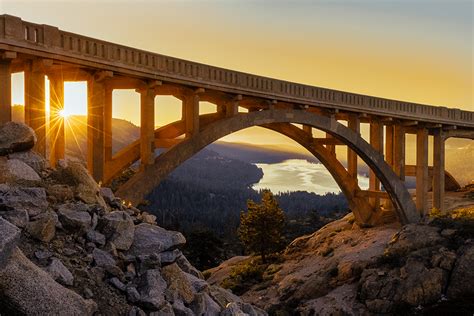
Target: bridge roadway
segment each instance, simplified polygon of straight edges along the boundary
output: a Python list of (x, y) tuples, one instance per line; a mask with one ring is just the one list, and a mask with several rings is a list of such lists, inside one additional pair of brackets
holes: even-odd
[[(430, 186), (433, 191), (433, 207), (443, 210), (445, 189), (444, 142), (448, 137), (460, 137), (474, 139), (474, 112), (444, 107), (418, 104), (299, 84), (211, 66), (153, 53), (64, 31), (52, 26), (27, 22), (13, 16), (0, 15), (0, 123), (11, 120), (11, 73), (25, 72), (25, 120), (38, 134), (37, 151), (44, 155), (48, 154), (52, 165), (65, 156), (64, 123), (58, 112), (64, 107), (64, 81), (88, 81), (88, 167), (97, 181), (110, 182), (135, 161), (140, 160), (140, 171), (119, 189), (119, 194), (136, 204), (140, 203), (149, 191), (173, 169), (204, 146), (228, 134), (249, 126), (263, 126), (288, 136), (305, 147), (325, 165), (339, 184), (360, 224), (373, 225), (383, 221), (384, 214), (394, 212), (402, 223), (415, 221), (429, 213), (426, 196)], [(134, 89), (141, 94), (141, 138), (112, 156), (112, 93), (113, 89)], [(154, 100), (156, 95), (170, 95), (182, 100), (182, 119), (155, 130)], [(417, 135), (417, 165), (405, 168), (405, 136), (409, 132)], [(357, 159), (363, 159), (371, 169), (369, 190), (361, 190), (357, 183)], [(416, 206), (404, 185), (405, 169), (416, 176)], [(217, 112), (210, 115), (199, 115), (199, 101), (216, 103)], [(50, 82), (50, 98), (51, 110), (48, 123), (45, 110), (45, 74)], [(347, 146), (347, 168), (343, 167), (336, 156), (335, 146)], [(434, 135), (433, 166), (428, 166), (428, 135)], [(361, 122), (370, 124), (370, 141), (364, 141), (359, 131)], [(327, 132), (325, 138), (313, 138), (313, 127)], [(167, 148), (166, 153), (154, 158), (154, 148)], [(158, 176), (150, 181), (150, 171)], [(300, 129), (290, 123), (303, 124)], [(246, 108), (245, 114), (238, 109)]]

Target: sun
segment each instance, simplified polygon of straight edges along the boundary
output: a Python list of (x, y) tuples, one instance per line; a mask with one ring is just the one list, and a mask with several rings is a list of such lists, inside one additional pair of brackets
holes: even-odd
[(68, 114), (65, 109), (63, 109), (58, 112), (59, 116), (63, 118), (67, 118), (69, 116), (69, 112)]

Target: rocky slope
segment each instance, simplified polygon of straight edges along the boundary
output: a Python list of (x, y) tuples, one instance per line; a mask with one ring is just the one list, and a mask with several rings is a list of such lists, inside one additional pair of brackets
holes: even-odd
[[(242, 296), (243, 300), (267, 310), (271, 315), (342, 315), (425, 314), (431, 311), (465, 315), (471, 315), (474, 310), (474, 288), (471, 283), (474, 278), (474, 205), (467, 212), (471, 219), (467, 221), (461, 218), (467, 214), (462, 214), (457, 219), (440, 217), (429, 221), (429, 223), (400, 227), (396, 225), (362, 229), (355, 225), (351, 215), (329, 224), (310, 235), (298, 238), (291, 243), (277, 263), (269, 265), (263, 274), (263, 281), (253, 286)], [(253, 259), (249, 257), (235, 257), (204, 274), (209, 275), (208, 282), (215, 285), (225, 284), (231, 274)]]
[(79, 161), (60, 161), (56, 169), (49, 168), (45, 160), (30, 150), (36, 141), (33, 131), (25, 125), (14, 123), (5, 123), (0, 130), (0, 310), (3, 315), (265, 315), (265, 312), (243, 301), (228, 291), (207, 283), (200, 272), (193, 267), (179, 249), (186, 241), (182, 234), (156, 226), (155, 217), (128, 205), (114, 196), (110, 189), (98, 186)]

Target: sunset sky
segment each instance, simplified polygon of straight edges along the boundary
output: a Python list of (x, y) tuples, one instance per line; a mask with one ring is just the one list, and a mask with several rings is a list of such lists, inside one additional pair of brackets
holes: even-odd
[[(245, 1), (82, 1), (0, 0), (0, 12), (18, 16), (27, 21), (53, 25), (65, 30), (155, 52), (218, 66), (296, 82), (378, 96), (435, 105), (442, 105), (474, 111), (473, 69), (473, 1), (435, 1), (409, 0), (391, 1), (378, 0), (366, 1)], [(114, 115), (139, 124), (138, 94), (125, 91), (116, 94)], [(83, 113), (85, 109), (85, 84), (66, 85), (66, 107), (70, 113)], [(157, 126), (179, 116), (177, 102), (157, 98)], [(23, 103), (21, 74), (14, 78), (13, 103)], [(261, 142), (276, 142), (279, 138), (270, 133), (259, 133)], [(250, 130), (228, 139), (245, 141), (256, 130)]]

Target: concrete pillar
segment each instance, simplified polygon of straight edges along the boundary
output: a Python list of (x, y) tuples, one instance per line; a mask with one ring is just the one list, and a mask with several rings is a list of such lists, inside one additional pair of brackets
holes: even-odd
[(233, 100), (228, 102), (227, 102), (225, 106), (225, 116), (227, 117), (231, 117), (238, 114), (239, 101), (235, 100)]
[(303, 130), (304, 132), (309, 134), (312, 138), (312, 127), (309, 125), (304, 125), (303, 123)]
[(65, 140), (64, 119), (61, 115), (61, 112), (64, 108), (64, 82), (60, 76), (52, 75), (48, 76), (50, 83), (50, 115), (49, 124), (50, 146), (50, 163), (52, 167), (55, 167), (58, 160), (64, 158), (65, 154)]
[(441, 129), (439, 129), (434, 131), (434, 138), (433, 161), (433, 207), (443, 212), (444, 210), (445, 179), (445, 141), (443, 133)]
[(11, 61), (7, 59), (0, 59), (0, 124), (11, 121), (12, 117), (12, 111), (11, 106), (12, 108), (11, 97)]
[(224, 104), (220, 103), (216, 104), (216, 112), (219, 116), (220, 117), (225, 117), (226, 115), (226, 104)]
[(35, 132), (37, 137), (37, 141), (34, 150), (46, 158), (46, 122), (45, 99), (45, 74), (41, 71), (35, 71), (32, 67), (28, 67), (25, 71), (25, 123), (31, 127)]
[(416, 140), (417, 144), (416, 155), (416, 206), (418, 211), (422, 216), (428, 214), (427, 196), (428, 192), (428, 176), (429, 178), (428, 169), (428, 130), (422, 127), (418, 128)]
[[(328, 150), (332, 155), (336, 155), (336, 146), (332, 144), (327, 144), (325, 145)], [(328, 133), (326, 133), (326, 138), (329, 139), (334, 138)]]
[[(383, 126), (380, 122), (375, 119), (370, 124), (370, 143), (375, 150), (383, 154)], [(380, 182), (375, 173), (370, 169), (369, 178), (369, 190), (374, 191), (380, 191)], [(380, 200), (377, 196), (376, 198), (370, 198), (371, 205), (373, 205), (374, 209), (378, 209), (380, 205)]]
[[(347, 169), (350, 176), (357, 182), (358, 167), (357, 165), (358, 157), (356, 153), (352, 150), (349, 148), (347, 148)], [(350, 115), (348, 119), (348, 127), (358, 134), (360, 134), (360, 121), (357, 115)]]
[[(389, 166), (390, 165), (394, 170), (394, 125), (385, 125), (385, 160)], [(393, 205), (390, 199), (387, 199), (383, 201), (383, 207), (388, 210), (393, 209)]]
[(393, 132), (394, 133), (393, 138), (393, 167), (394, 171), (400, 178), (403, 182), (405, 179), (405, 128), (400, 125), (395, 125)]
[(385, 128), (385, 159), (388, 164), (393, 168), (394, 164), (394, 126), (392, 125), (386, 125)]
[(105, 164), (105, 149), (104, 116), (107, 98), (106, 95), (106, 86), (104, 81), (93, 78), (88, 80), (88, 107), (87, 120), (88, 124), (87, 133), (87, 163), (89, 171), (97, 182), (104, 180)]
[(106, 162), (112, 160), (112, 144), (113, 146), (112, 137), (112, 122), (113, 100), (113, 88), (106, 87), (105, 95), (104, 114), (104, 140), (105, 154), (104, 152)]
[(185, 122), (185, 134), (187, 138), (197, 134), (199, 131), (199, 95), (196, 93), (192, 93), (188, 95), (183, 99), (183, 115)]
[(154, 89), (147, 88), (140, 91), (141, 109), (141, 115), (140, 138), (140, 155), (142, 167), (143, 168), (147, 165), (153, 164), (154, 160), (154, 137), (155, 123), (154, 119), (155, 115), (154, 102), (155, 96)]
[[(331, 145), (327, 144), (328, 145), (325, 145), (329, 152), (335, 156), (336, 156), (336, 147), (335, 145)], [(331, 120), (335, 120), (335, 115), (333, 114), (328, 115), (328, 116)], [(326, 133), (326, 138), (329, 139), (334, 138), (328, 133)]]

